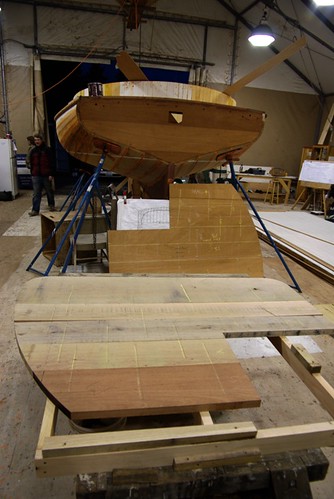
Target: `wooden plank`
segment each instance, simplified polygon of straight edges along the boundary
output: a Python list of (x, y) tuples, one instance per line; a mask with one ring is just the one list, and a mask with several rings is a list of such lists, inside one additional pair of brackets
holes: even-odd
[(40, 462), (43, 458), (42, 454), (45, 438), (54, 436), (57, 422), (57, 416), (58, 410), (54, 404), (48, 399), (46, 399), (46, 402), (42, 421), (39, 436), (35, 454), (35, 462)]
[(56, 351), (52, 351), (56, 343), (60, 344), (63, 353), (66, 345), (90, 344), (90, 348), (98, 348), (98, 344), (108, 342), (112, 351), (116, 342), (130, 341), (134, 342), (200, 340), (205, 336), (207, 340), (227, 338), (244, 338), (285, 335), (293, 336), (327, 334), (333, 334), (333, 321), (321, 316), (314, 316), (307, 316), (265, 317), (267, 316), (212, 318), (208, 319), (186, 320), (182, 319), (165, 321), (156, 321), (134, 322), (129, 319), (114, 321), (106, 321), (102, 325), (100, 321), (92, 321), (82, 322), (78, 321), (64, 322), (33, 322), (16, 324), (16, 332), (20, 347), (23, 354), (29, 356), (34, 352), (39, 356), (39, 349), (48, 348), (51, 356), (59, 357)]
[(129, 317), (133, 320), (151, 321), (164, 320), (168, 322), (180, 318), (184, 320), (209, 319), (233, 317), (237, 318), (246, 316), (250, 317), (271, 316), (281, 317), (292, 316), (322, 316), (322, 313), (306, 301), (302, 302), (297, 300), (283, 303), (278, 301), (273, 302), (221, 303), (195, 303), (139, 304), (129, 304), (125, 303), (119, 304), (58, 304), (54, 305), (46, 304), (18, 304), (15, 313), (15, 321), (33, 322), (44, 321), (83, 321), (106, 320), (112, 321), (123, 320)]
[(232, 440), (255, 438), (257, 434), (257, 430), (252, 422), (242, 422), (238, 423), (226, 423), (210, 425), (200, 425), (173, 427), (131, 430), (125, 430), (114, 432), (95, 433), (93, 439), (91, 435), (84, 434), (55, 436), (48, 439), (43, 448), (43, 457), (52, 457), (103, 453), (109, 453), (135, 449), (156, 448), (170, 446), (194, 445), (202, 443), (210, 443)]
[(127, 79), (131, 81), (135, 81), (148, 80), (148, 79), (144, 73), (129, 54), (124, 51), (119, 54), (116, 57), (117, 64), (119, 68)]
[(315, 218), (312, 214), (299, 211), (297, 212), (286, 211), (284, 212), (258, 212), (262, 220), (270, 222), (275, 226), (291, 230), (293, 233), (300, 234), (304, 236), (308, 236), (312, 238), (312, 240), (323, 242), (334, 245), (334, 235), (329, 224), (321, 218)]
[(298, 359), (310, 373), (319, 373), (321, 370), (321, 364), (317, 362), (314, 358), (306, 349), (303, 345), (299, 344), (293, 344), (291, 347), (292, 352), (295, 354)]
[(39, 277), (30, 281), (21, 288), (17, 298), (17, 303), (35, 304), (41, 303), (41, 295), (45, 304), (60, 304), (64, 303), (73, 304), (104, 304), (131, 303), (135, 304), (172, 303), (217, 303), (217, 297), (220, 303), (275, 302), (279, 301), (286, 303), (293, 301), (306, 302), (300, 294), (284, 283), (275, 279), (264, 278), (225, 277), (220, 275), (210, 276), (198, 274), (194, 276), (172, 275), (151, 275), (129, 276), (102, 274), (89, 274), (81, 275), (73, 274), (61, 276), (49, 276), (47, 280)]
[(333, 119), (334, 115), (334, 104), (332, 104), (330, 111), (327, 117), (322, 131), (319, 138), (318, 143), (319, 144), (324, 144), (327, 134), (332, 124)]
[(63, 341), (56, 344), (52, 341), (43, 343), (40, 342), (21, 344), (21, 349), (25, 358), (34, 369), (38, 369), (45, 357), (49, 370), (78, 369), (93, 369), (140, 368), (148, 366), (152, 367), (179, 366), (195, 366), (215, 363), (228, 364), (237, 362), (229, 343), (222, 338), (212, 340), (208, 339), (202, 340), (176, 340), (166, 341), (162, 340), (156, 341), (115, 341), (106, 346), (103, 341), (94, 343), (87, 340), (83, 343), (78, 336), (74, 342), (71, 338), (68, 342)]
[(324, 316), (334, 323), (334, 305), (333, 303), (331, 304), (319, 304), (315, 305), (323, 314)]
[(64, 413), (73, 420), (92, 419), (163, 414), (187, 413), (195, 411), (233, 409), (240, 407), (256, 407), (260, 405), (260, 398), (238, 362), (216, 364), (151, 367), (93, 369), (93, 368), (54, 370), (43, 366), (43, 370), (35, 369), (34, 377), (46, 394), (53, 397)]
[(229, 95), (233, 95), (242, 88), (248, 84), (272, 69), (279, 64), (290, 57), (297, 52), (306, 45), (306, 37), (301, 37), (295, 42), (289, 45), (284, 49), (276, 55), (251, 72), (246, 75), (235, 83), (229, 86), (224, 89), (224, 93)]
[(320, 373), (311, 373), (293, 352), (291, 344), (286, 337), (269, 338), (271, 342), (277, 349), (293, 369), (308, 388), (316, 397), (322, 405), (333, 418), (334, 415), (334, 388), (322, 377)]
[[(71, 475), (79, 473), (104, 472), (109, 472), (115, 469), (140, 469), (144, 462), (145, 468), (171, 466), (176, 458), (186, 460), (187, 456), (200, 452), (203, 457), (212, 455), (213, 449), (213, 442), (203, 443), (197, 445), (189, 444), (151, 448), (143, 448), (107, 453), (109, 452), (79, 454), (75, 453), (61, 457), (61, 450), (65, 448), (67, 453), (71, 446), (72, 435), (68, 435), (65, 443), (63, 438), (59, 445), (59, 456), (50, 458), (44, 457), (43, 462), (37, 464), (37, 476), (50, 476)], [(215, 442), (214, 447), (216, 453), (244, 452), (257, 446), (263, 456), (287, 451), (334, 446), (334, 421), (326, 422), (258, 430), (256, 437), (245, 439), (220, 442)], [(93, 445), (97, 434), (85, 435), (86, 446)], [(45, 439), (44, 452), (54, 443), (53, 438)], [(151, 428), (147, 433), (148, 443), (150, 442)], [(104, 433), (101, 437), (107, 437)]]
[(261, 454), (258, 448), (250, 449), (245, 451), (241, 451), (226, 453), (213, 453), (210, 455), (205, 455), (203, 456), (200, 454), (185, 458), (174, 458), (173, 467), (175, 471), (186, 470), (191, 470), (206, 467), (212, 467), (242, 464), (247, 464), (253, 462), (259, 462), (261, 459)]
[(203, 412), (195, 413), (194, 417), (195, 423), (195, 425), (197, 420), (197, 424), (208, 425), (214, 424), (214, 422), (209, 411), (201, 411)]

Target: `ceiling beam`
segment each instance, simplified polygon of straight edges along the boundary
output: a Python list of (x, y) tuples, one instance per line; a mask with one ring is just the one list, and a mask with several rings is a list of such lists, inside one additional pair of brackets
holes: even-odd
[(334, 52), (334, 46), (324, 41), (316, 35), (306, 28), (300, 24), (297, 20), (290, 17), (285, 14), (279, 7), (275, 2), (265, 2), (267, 3), (269, 8), (270, 8), (279, 15), (292, 26), (306, 34), (323, 46), (332, 52)]
[[(49, 7), (58, 9), (83, 11), (97, 13), (116, 15), (124, 17), (128, 16), (128, 11), (120, 7), (110, 6), (104, 6), (100, 4), (93, 4), (89, 2), (85, 2), (70, 0), (59, 2), (48, 0), (6, 0), (7, 3), (12, 3), (25, 4), (42, 7)], [(150, 19), (188, 24), (206, 26), (231, 30), (235, 30), (235, 26), (227, 24), (225, 21), (178, 14), (174, 14), (150, 9), (146, 9), (142, 14), (142, 19)]]

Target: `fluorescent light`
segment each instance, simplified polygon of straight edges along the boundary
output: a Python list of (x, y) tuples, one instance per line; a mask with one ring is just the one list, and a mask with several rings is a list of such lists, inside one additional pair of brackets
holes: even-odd
[(274, 43), (275, 38), (271, 29), (265, 22), (261, 22), (252, 32), (248, 39), (250, 43), (254, 46), (269, 46), (273, 41)]

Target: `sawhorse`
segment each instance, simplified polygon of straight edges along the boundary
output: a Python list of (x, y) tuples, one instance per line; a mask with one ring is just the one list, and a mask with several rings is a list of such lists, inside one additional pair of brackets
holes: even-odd
[(310, 450), (289, 452), (267, 456), (259, 461), (242, 465), (234, 464), (193, 470), (189, 469), (181, 471), (166, 468), (137, 470), (115, 470), (111, 473), (99, 473), (76, 475), (76, 499), (96, 499), (116, 496), (119, 499), (126, 499), (131, 496), (143, 498), (178, 497), (190, 497), (193, 493), (193, 497), (216, 497), (228, 499), (247, 496), (265, 499), (285, 499), (289, 498), (300, 499), (312, 499), (312, 494), (310, 486), (311, 481), (323, 480), (326, 476), (329, 465), (327, 458), (319, 448)]

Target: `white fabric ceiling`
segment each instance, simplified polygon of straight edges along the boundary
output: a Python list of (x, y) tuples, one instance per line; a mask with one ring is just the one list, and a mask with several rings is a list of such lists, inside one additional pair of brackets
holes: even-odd
[[(170, 65), (172, 60), (179, 69), (187, 69), (191, 66), (202, 68), (202, 82), (221, 89), (242, 77), (272, 57), (302, 35), (306, 36), (307, 46), (291, 57), (287, 64), (283, 63), (249, 84), (250, 87), (314, 94), (323, 96), (334, 95), (334, 34), (334, 6), (312, 10), (313, 0), (277, 0), (264, 2), (251, 0), (151, 0), (153, 8), (144, 10), (138, 29), (123, 29), (124, 14), (135, 1), (113, 0), (98, 1), (72, 0), (54, 1), (6, 0), (3, 10), (3, 31), (8, 64), (21, 64), (24, 59), (23, 45), (35, 49), (45, 58), (59, 57), (80, 60), (79, 54), (89, 59), (100, 56), (101, 60), (110, 60), (122, 49), (128, 50), (143, 67), (162, 65), (164, 60)], [(268, 11), (268, 21), (277, 38), (271, 48), (253, 48), (247, 40), (251, 28), (259, 24), (266, 4)], [(36, 15), (35, 22), (37, 32), (33, 32), (34, 20), (34, 5)]]
[(250, 26), (254, 27), (258, 24), (263, 14), (265, 3), (268, 7), (268, 23), (276, 36), (276, 40), (273, 44), (274, 48), (280, 51), (289, 43), (300, 36), (305, 35), (307, 42), (307, 46), (288, 60), (294, 67), (290, 69), (285, 63), (250, 85), (260, 88), (267, 88), (297, 92), (313, 92), (328, 95), (334, 92), (333, 74), (334, 70), (334, 7), (315, 8), (313, 0), (280, 0), (265, 2), (253, 2), (249, 0), (238, 0), (236, 1), (217, 1), (222, 5), (227, 5), (239, 14), (241, 19), (239, 23), (243, 26), (240, 32), (239, 44), (240, 56), (236, 71), (236, 78), (238, 79), (251, 70), (254, 64), (259, 63), (274, 53), (270, 48), (263, 49), (259, 48), (255, 49), (246, 42)]

